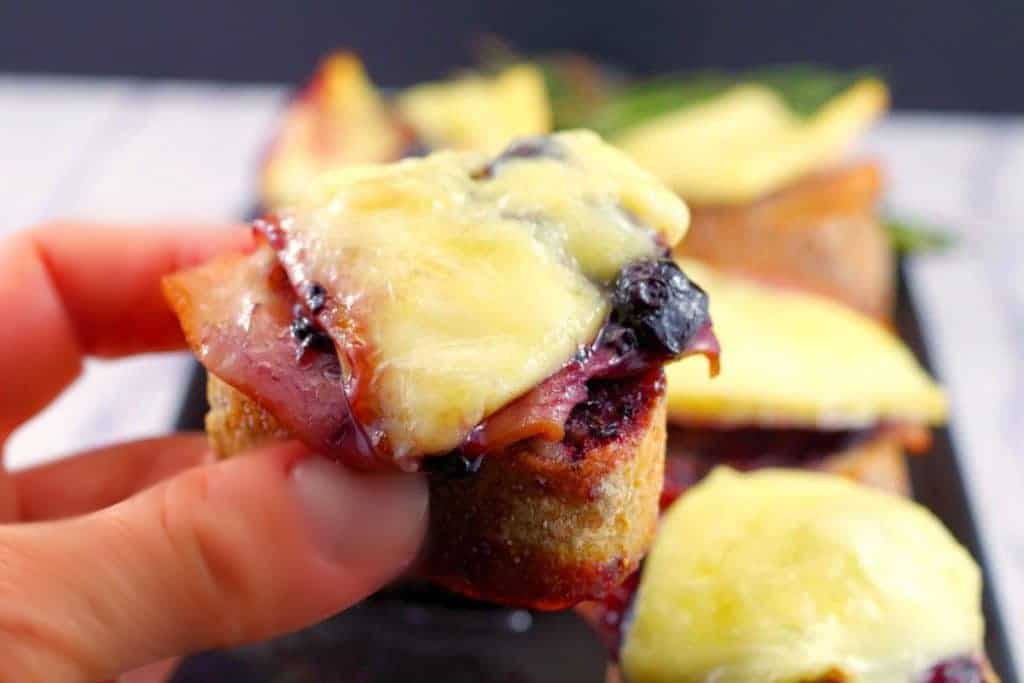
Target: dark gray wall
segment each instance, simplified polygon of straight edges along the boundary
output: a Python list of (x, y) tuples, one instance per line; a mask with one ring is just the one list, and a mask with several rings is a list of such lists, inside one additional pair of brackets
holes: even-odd
[(352, 1), (190, 0), (135, 2), (108, 0), (0, 0), (0, 71), (139, 75), (255, 81), (296, 81), (307, 75), (320, 54), (334, 46), (353, 46), (365, 56), (377, 80), (395, 85), (435, 76), (472, 60), (473, 37), (485, 32), (500, 34), (524, 49), (573, 48), (644, 73), (668, 69), (704, 66), (740, 67), (767, 62), (814, 60), (838, 66), (875, 65), (893, 82), (898, 107), (1024, 112), (1024, 90), (1020, 76), (1024, 61), (1024, 1), (920, 0), (913, 2), (782, 0), (617, 0), (533, 0), (477, 2), (470, 0), (374, 0)]

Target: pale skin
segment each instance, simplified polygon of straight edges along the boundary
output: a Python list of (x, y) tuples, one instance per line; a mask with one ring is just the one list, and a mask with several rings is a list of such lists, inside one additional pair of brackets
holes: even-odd
[[(249, 642), (310, 625), (350, 606), (396, 575), (411, 562), (423, 538), (427, 511), (426, 488), (421, 478), (406, 474), (366, 475), (353, 473), (293, 443), (280, 444), (223, 462), (214, 462), (202, 434), (178, 435), (112, 446), (14, 474), (0, 468), (0, 660), (6, 680), (102, 681), (124, 676), (123, 680), (158, 680), (171, 670), (170, 658), (205, 649)], [(77, 377), (85, 357), (113, 357), (184, 348), (182, 333), (159, 291), (160, 277), (221, 253), (252, 249), (250, 233), (242, 226), (122, 228), (62, 223), (24, 231), (0, 243), (0, 378), (0, 448), (13, 431), (52, 401)]]

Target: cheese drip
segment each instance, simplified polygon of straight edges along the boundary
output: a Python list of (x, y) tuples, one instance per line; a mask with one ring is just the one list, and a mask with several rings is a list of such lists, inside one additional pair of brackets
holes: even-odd
[(814, 680), (830, 671), (840, 672), (849, 683), (909, 683), (943, 659), (982, 651), (981, 575), (974, 561), (932, 514), (915, 503), (826, 474), (768, 469), (745, 475), (721, 467), (676, 503), (665, 514), (653, 549), (646, 562), (622, 652), (622, 665), (630, 683), (795, 683)]
[(609, 310), (607, 285), (627, 262), (659, 256), (665, 247), (681, 239), (689, 217), (680, 199), (593, 134), (580, 132), (531, 140), (492, 161), (478, 154), (446, 152), (393, 165), (344, 168), (321, 177), (295, 209), (280, 218), (288, 246), (282, 258), (293, 282), (314, 281), (326, 287), (336, 307), (334, 320), (320, 320), (344, 353), (356, 347), (366, 357), (355, 409), (366, 409), (398, 459), (453, 450), (480, 421), (554, 373), (595, 337)]

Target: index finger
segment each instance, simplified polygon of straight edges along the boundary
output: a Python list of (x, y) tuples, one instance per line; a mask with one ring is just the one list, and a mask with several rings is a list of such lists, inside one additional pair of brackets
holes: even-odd
[(5, 377), (5, 391), (0, 393), (0, 442), (12, 429), (46, 405), (79, 373), (83, 357), (91, 355), (108, 357), (180, 348), (184, 342), (178, 322), (163, 299), (159, 283), (163, 276), (204, 261), (219, 253), (251, 249), (252, 235), (241, 225), (214, 227), (116, 227), (81, 224), (53, 224), (17, 234), (0, 245), (0, 301), (5, 317), (0, 329), (0, 377)]

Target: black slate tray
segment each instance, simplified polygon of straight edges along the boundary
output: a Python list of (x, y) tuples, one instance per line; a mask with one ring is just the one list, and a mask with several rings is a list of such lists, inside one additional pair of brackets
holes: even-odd
[[(536, 613), (483, 606), (445, 596), (425, 587), (382, 592), (352, 609), (321, 624), (289, 636), (230, 651), (204, 653), (185, 660), (171, 680), (177, 683), (396, 683), (433, 680), (454, 683), (601, 683), (604, 675), (604, 651), (590, 631), (570, 613)], [(931, 454), (910, 459), (915, 498), (935, 512), (982, 565), (985, 581), (983, 604), (987, 624), (986, 649), (994, 668), (1006, 683), (1018, 682), (1004, 627), (958, 461), (947, 429), (935, 430)], [(927, 368), (931, 365), (922, 335), (920, 321), (907, 288), (905, 269), (900, 267), (896, 327)], [(204, 373), (196, 369), (177, 425), (183, 429), (201, 429), (206, 410)]]

